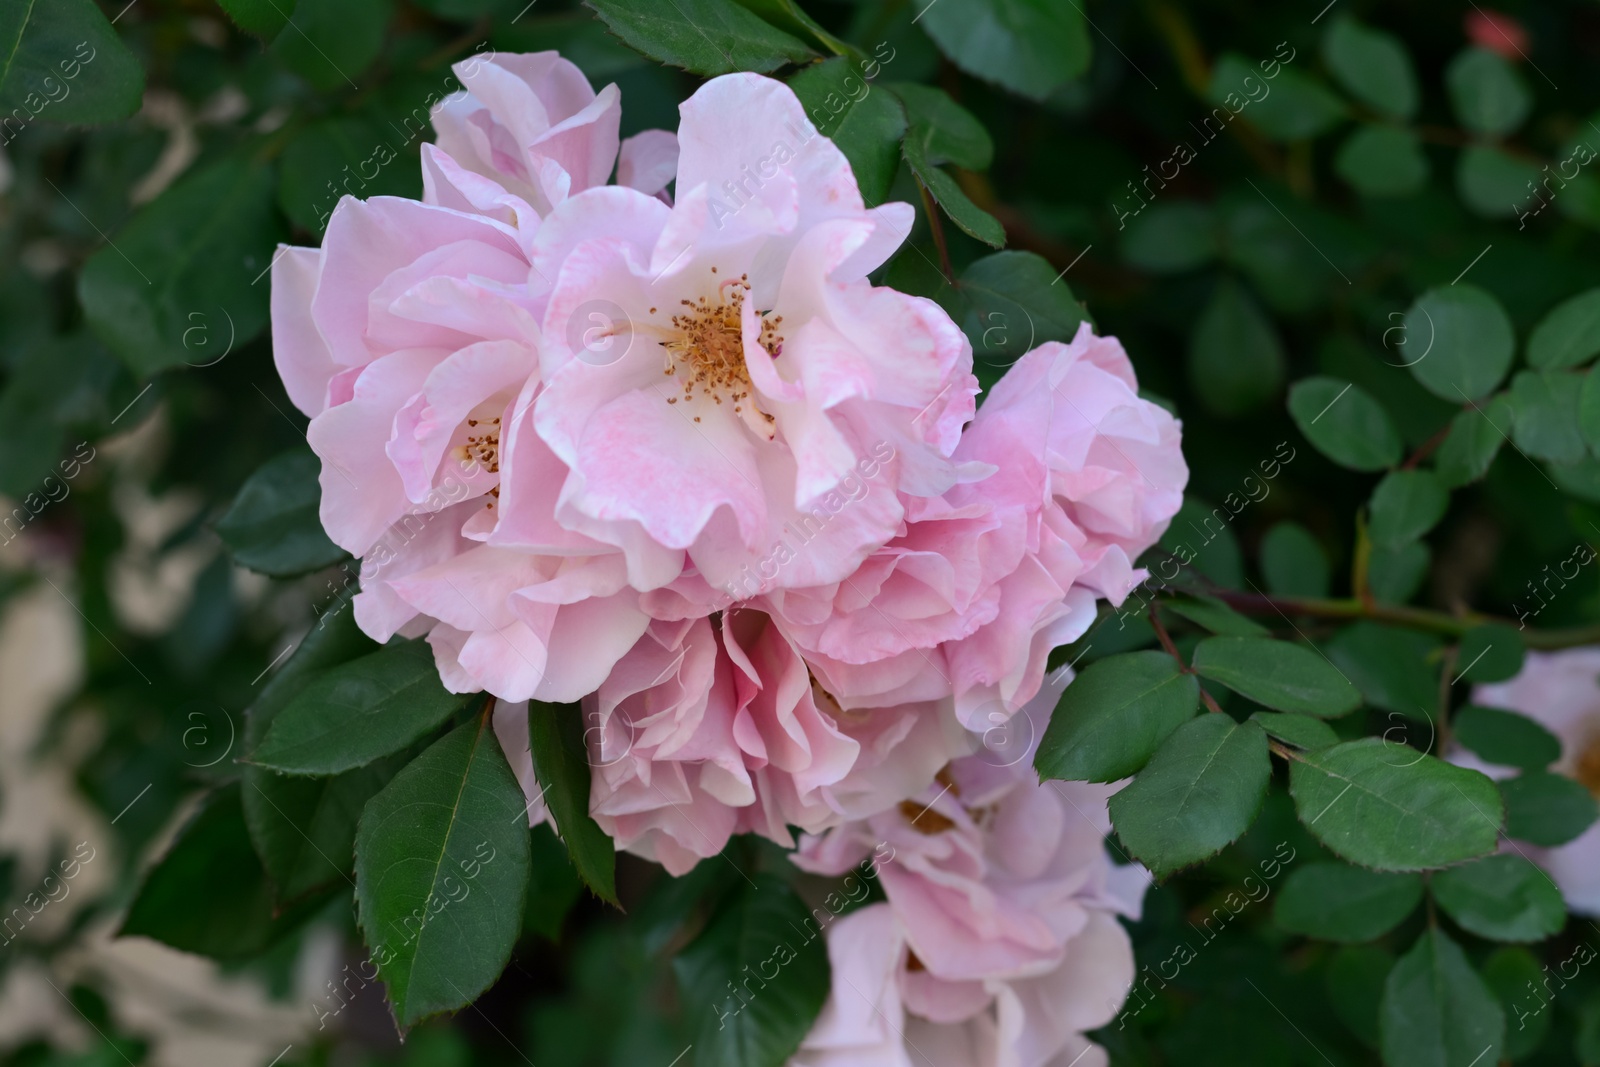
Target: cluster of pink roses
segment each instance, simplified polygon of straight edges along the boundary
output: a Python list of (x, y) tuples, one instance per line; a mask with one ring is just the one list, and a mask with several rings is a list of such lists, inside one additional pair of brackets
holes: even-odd
[[(850, 923), (876, 926), (858, 947), (901, 970), (897, 1004), (939, 1024), (967, 1018), (996, 997), (1006, 1042), (1018, 1041), (1016, 1013), (1072, 976), (1065, 945), (1115, 937), (1090, 905), (1105, 895), (1098, 827), (1059, 811), (1024, 761), (1000, 773), (981, 740), (1040, 694), (1050, 650), (1083, 634), (1102, 596), (1118, 603), (1142, 576), (1132, 565), (1176, 512), (1187, 477), (1175, 419), (1141, 397), (1122, 346), (1083, 327), (1071, 344), (1046, 343), (1020, 359), (977, 408), (970, 343), (939, 305), (867, 281), (909, 235), (910, 205), (865, 206), (848, 163), (781, 82), (747, 73), (712, 79), (682, 105), (679, 132), (649, 131), (619, 142), (620, 100), (553, 53), (472, 59), (456, 68), (465, 88), (435, 109), (438, 144), (423, 146), (424, 200), (345, 198), (331, 216), (322, 249), (285, 248), (273, 267), (275, 361), (322, 464), (322, 520), (334, 542), (366, 560), (354, 615), (372, 638), (427, 636), (447, 688), (497, 696), (497, 733), (532, 797), (525, 701), (583, 702), (592, 766), (591, 814), (618, 844), (681, 874), (743, 831), (794, 846), (791, 828), (828, 837), (807, 844), (802, 862), (826, 870), (863, 835), (882, 834), (947, 766), (947, 790), (910, 832), (923, 881), (1000, 895), (994, 922), (964, 916), (947, 891), (917, 891), (911, 865), (884, 880), (896, 918), (868, 908)], [(995, 946), (986, 963), (932, 950), (926, 921), (941, 908), (968, 940)], [(1081, 799), (1103, 821), (1103, 795)], [(1055, 1019), (1076, 1034), (1090, 1021)]]

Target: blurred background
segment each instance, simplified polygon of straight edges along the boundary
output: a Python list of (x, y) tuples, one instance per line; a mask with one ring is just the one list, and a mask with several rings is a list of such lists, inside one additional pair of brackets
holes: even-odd
[[(557, 49), (623, 97), (623, 135), (676, 124), (676, 106), (700, 81), (631, 52), (589, 9), (559, 0), (36, 0), (59, 8), (57, 96), (42, 100), (9, 63), (0, 79), (0, 903), (0, 1065), (498, 1064), (671, 1066), (689, 1043), (670, 980), (671, 910), (706, 889), (703, 869), (623, 917), (585, 895), (546, 830), (522, 939), (504, 978), (475, 1006), (397, 1042), (379, 987), (366, 981), (348, 892), (273, 917), (259, 860), (223, 835), (168, 917), (190, 951), (116, 933), (139, 882), (209, 789), (238, 781), (246, 710), (301, 635), (349, 602), (355, 568), (330, 543), (312, 574), (282, 575), (272, 553), (291, 528), (254, 542), (226, 519), (248, 477), (276, 456), (304, 456), (304, 421), (277, 384), (268, 334), (268, 265), (279, 241), (314, 245), (339, 195), (421, 195), (417, 158), (429, 105), (456, 87), (449, 65), (477, 52)], [(1008, 246), (1043, 256), (1053, 319), (961, 272), (989, 249), (946, 220), (938, 243), (924, 220), (883, 280), (942, 301), (971, 336), (987, 382), (1032, 344), (1061, 335), (1081, 313), (1123, 340), (1146, 391), (1183, 417), (1192, 493), (1166, 544), (1194, 543), (1202, 571), (1222, 586), (1310, 596), (1348, 593), (1357, 512), (1371, 483), (1312, 449), (1284, 405), (1290, 384), (1320, 372), (1355, 382), (1381, 402), (1410, 451), (1432, 451), (1462, 405), (1432, 395), (1404, 368), (1422, 350), (1414, 304), (1428, 288), (1470, 283), (1499, 301), (1521, 345), (1550, 308), (1600, 279), (1600, 11), (1590, 0), (1530, 3), (1192, 0), (1066, 1), (1081, 21), (1056, 70), (1016, 72), (1004, 87), (971, 77), (934, 40), (952, 24), (920, 0), (809, 0), (809, 15), (883, 60), (878, 80), (938, 85), (982, 121), (994, 143), (950, 155), (961, 194), (1004, 226)], [(1534, 375), (1487, 404), (1507, 436), (1431, 538), (1373, 552), (1369, 577), (1382, 601), (1526, 614), (1533, 584), (1600, 531), (1600, 459), (1549, 429), (1575, 401), (1577, 382)], [(1099, 1036), (1120, 1063), (1375, 1063), (1377, 990), (1393, 952), (1297, 943), (1253, 907), (1155, 1003)], [(1166, 958), (1177, 930), (1284, 845), (1315, 854), (1279, 791), (1250, 835), (1203, 869), (1153, 891), (1135, 937), (1142, 965)], [(1523, 1062), (1600, 1062), (1600, 979), (1587, 974), (1565, 991), (1554, 1038), (1518, 1050)], [(1593, 567), (1536, 606), (1540, 627), (1600, 620), (1600, 571)], [(1507, 1003), (1534, 965), (1524, 949), (1502, 949)], [(5, 0), (0, 45), (29, 26), (33, 0)], [(1297, 1022), (1264, 1014), (1248, 983), (1270, 984)], [(619, 861), (625, 901), (660, 872)], [(937, 0), (964, 17), (1008, 6), (1000, 0)], [(917, 204), (917, 185), (902, 165), (890, 195)], [(1150, 640), (1137, 624), (1092, 656)], [(731, 0), (685, 2), (691, 16), (709, 18)], [(1219, 534), (1197, 524), (1218, 505), (1232, 517)], [(281, 506), (304, 522), (317, 500), (290, 497)], [(744, 843), (756, 867), (778, 858)]]

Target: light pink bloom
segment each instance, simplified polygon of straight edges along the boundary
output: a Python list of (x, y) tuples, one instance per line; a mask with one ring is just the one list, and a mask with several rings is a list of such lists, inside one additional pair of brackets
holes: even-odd
[(968, 472), (986, 472), (936, 498), (907, 500), (904, 529), (840, 582), (825, 587), (775, 591), (767, 595), (786, 630), (808, 651), (848, 664), (915, 663), (945, 677), (957, 699), (958, 716), (971, 729), (982, 730), (1008, 717), (1037, 693), (1049, 650), (1079, 637), (1093, 619), (1097, 595), (1119, 604), (1142, 576), (1131, 561), (1156, 541), (1180, 505), (1188, 471), (1180, 451), (1178, 422), (1159, 406), (1139, 398), (1131, 364), (1116, 338), (1099, 338), (1084, 324), (1071, 344), (1047, 343), (1024, 356), (989, 393), (952, 457)]
[[(700, 615), (738, 598), (722, 592), (743, 570), (767, 560), (788, 527), (822, 505), (832, 516), (810, 549), (777, 572), (777, 584), (836, 582), (893, 535), (905, 512), (900, 493), (936, 496), (956, 475), (949, 457), (974, 406), (970, 345), (948, 316), (932, 302), (870, 285), (864, 278), (905, 239), (913, 213), (905, 203), (866, 209), (844, 155), (810, 125), (794, 93), (780, 82), (749, 73), (712, 79), (682, 105), (675, 205), (621, 186), (587, 190), (559, 203), (539, 227), (533, 265), (554, 284), (543, 320), (541, 371), (546, 385), (533, 404), (536, 431), (570, 472), (558, 486), (557, 521), (625, 552), (631, 581), (641, 590), (663, 586), (691, 567)], [(874, 491), (847, 507), (834, 505), (867, 463), (881, 464)]]
[[(834, 987), (824, 1010), (792, 1062), (796, 1067), (863, 1065), (1037, 1067), (1107, 1063), (1105, 1055), (1082, 1035), (1112, 1020), (1135, 976), (1132, 948), (1115, 915), (1137, 917), (1148, 874), (1140, 867), (1115, 867), (1105, 853), (1106, 800), (1117, 786), (1038, 781), (1027, 758), (998, 768), (990, 753), (957, 760), (924, 793), (877, 815), (804, 840), (794, 862), (807, 870), (834, 876), (871, 861), (888, 902), (865, 907), (837, 921), (827, 932)], [(1060, 685), (1053, 685), (1025, 713), (1041, 730)]]
[[(1551, 769), (1578, 780), (1600, 798), (1600, 648), (1588, 647), (1547, 653), (1527, 652), (1522, 672), (1507, 682), (1476, 686), (1473, 696), (1474, 704), (1516, 711), (1543, 725), (1560, 739), (1563, 753)], [(1561, 888), (1573, 912), (1600, 917), (1600, 823), (1595, 823), (1573, 841), (1551, 849), (1519, 844), (1518, 849), (1544, 867)], [(1515, 772), (1508, 768), (1488, 765), (1467, 751), (1458, 748), (1451, 756), (1452, 761), (1478, 769), (1496, 778), (1507, 778)]]
[(592, 766), (590, 812), (620, 847), (658, 861), (676, 875), (723, 849), (732, 833), (753, 832), (792, 847), (789, 826), (813, 831), (890, 805), (921, 788), (953, 754), (969, 750), (971, 743), (949, 714), (948, 700), (847, 713), (814, 677), (790, 641), (760, 612), (740, 609), (712, 618), (654, 622), (583, 706)]

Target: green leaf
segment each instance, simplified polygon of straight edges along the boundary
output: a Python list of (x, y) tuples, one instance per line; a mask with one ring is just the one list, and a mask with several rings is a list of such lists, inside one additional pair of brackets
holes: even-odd
[(1229, 511), (1222, 507), (1211, 507), (1207, 501), (1187, 494), (1182, 505), (1160, 540), (1160, 547), (1217, 584), (1232, 589), (1244, 588), (1243, 559), (1237, 537), (1230, 526), (1231, 518)]
[(1537, 182), (1541, 172), (1539, 167), (1531, 161), (1515, 156), (1497, 147), (1484, 145), (1469, 145), (1461, 152), (1456, 172), (1456, 188), (1463, 202), (1477, 214), (1494, 219), (1511, 219), (1526, 211), (1533, 202), (1529, 182)]
[(1348, 110), (1342, 100), (1317, 80), (1299, 71), (1279, 64), (1276, 77), (1269, 78), (1254, 64), (1235, 53), (1224, 53), (1216, 64), (1207, 96), (1211, 103), (1239, 115), (1272, 139), (1285, 142), (1312, 138), (1332, 128), (1345, 118)]
[(1285, 375), (1286, 359), (1273, 323), (1249, 294), (1234, 280), (1225, 277), (1218, 282), (1208, 305), (1192, 331), (1187, 370), (1191, 384), (1204, 406), (1221, 416), (1237, 416), (1261, 407), (1277, 395)]
[(1593, 288), (1571, 297), (1557, 305), (1544, 316), (1535, 327), (1528, 341), (1526, 356), (1529, 364), (1540, 370), (1583, 366), (1600, 353), (1600, 288)]
[(913, 125), (902, 142), (902, 156), (916, 178), (939, 206), (961, 230), (980, 241), (996, 248), (1003, 247), (1006, 239), (1004, 228), (996, 218), (973, 203), (953, 177), (933, 164), (928, 155), (927, 130)]
[(1436, 472), (1446, 488), (1455, 488), (1481, 479), (1487, 472), (1512, 427), (1512, 411), (1509, 399), (1502, 394), (1471, 408), (1463, 410), (1452, 419), (1449, 430), (1435, 457)]
[(1266, 712), (1255, 712), (1249, 718), (1264, 729), (1271, 737), (1302, 749), (1314, 749), (1330, 747), (1340, 740), (1331, 727), (1321, 720), (1298, 714)]
[(13, 0), (0, 11), (0, 57), (0, 144), (15, 138), (26, 123), (34, 120), (53, 123), (102, 123), (132, 116), (140, 107), (145, 82), (144, 71), (93, 0)]
[[(89, 430), (114, 414), (106, 409), (105, 398), (124, 369), (93, 337), (82, 334), (53, 336), (18, 353), (21, 365), (13, 365), (0, 394), (0, 490), (32, 514), (41, 511), (44, 500), (58, 493), (71, 493), (74, 480), (98, 454), (88, 442)], [(6, 541), (16, 534), (16, 522), (4, 528)], [(71, 448), (74, 428), (84, 432)]]
[(1397, 548), (1424, 535), (1442, 519), (1449, 503), (1449, 494), (1432, 471), (1414, 469), (1392, 471), (1379, 482), (1370, 501), (1370, 534), (1375, 545)]
[(1113, 782), (1139, 771), (1168, 736), (1194, 715), (1198, 704), (1198, 683), (1193, 675), (1181, 671), (1177, 662), (1163, 651), (1141, 651), (1108, 657), (1090, 664), (1065, 689), (1050, 720), (1035, 757), (1035, 767), (1043, 778)]
[(1360, 471), (1382, 470), (1398, 463), (1402, 454), (1402, 444), (1398, 431), (1382, 406), (1360, 387), (1337, 378), (1319, 376), (1298, 381), (1289, 391), (1288, 408), (1297, 426), (1317, 450), (1341, 466)]
[(566, 846), (573, 865), (593, 893), (614, 906), (620, 907), (615, 890), (615, 849), (612, 841), (589, 815), (591, 769), (585, 744), (582, 711), (578, 706), (529, 701), (530, 748), (536, 777), (545, 791), (544, 798), (552, 820)]
[(1091, 45), (1079, 9), (1049, 0), (940, 0), (921, 9), (920, 24), (948, 58), (967, 73), (1040, 101), (1061, 85), (1088, 72)]
[(1600, 814), (1596, 799), (1583, 784), (1565, 776), (1540, 770), (1532, 770), (1497, 783), (1506, 807), (1506, 836), (1543, 847), (1555, 847), (1570, 842), (1585, 832)]
[(1541, 770), (1560, 759), (1562, 745), (1558, 737), (1536, 721), (1518, 713), (1495, 708), (1467, 705), (1455, 712), (1454, 739), (1488, 763), (1533, 771)]
[(1462, 637), (1457, 661), (1460, 665), (1460, 677), (1470, 682), (1495, 682), (1509, 680), (1521, 671), (1525, 656), (1525, 647), (1519, 630), (1506, 624), (1485, 623), (1468, 630)]
[(1577, 463), (1588, 455), (1586, 442), (1580, 430), (1580, 396), (1587, 376), (1581, 372), (1551, 370), (1547, 371), (1521, 371), (1514, 377), (1510, 397), (1513, 414), (1513, 438), (1520, 449), (1529, 455), (1561, 464)]
[(762, 872), (749, 884), (742, 884), (719, 907), (702, 933), (676, 955), (672, 966), (686, 1003), (686, 1017), (701, 1020), (694, 1042), (696, 1064), (781, 1067), (797, 1049), (826, 1002), (830, 981), (828, 953), (812, 910), (777, 876)]
[(929, 161), (937, 165), (948, 163), (973, 171), (986, 170), (992, 162), (994, 151), (993, 141), (984, 125), (969, 111), (962, 107), (942, 89), (917, 84), (897, 82), (887, 86), (903, 102), (909, 122), (916, 127), (923, 141)]
[(214, 527), (238, 565), (275, 577), (291, 577), (329, 566), (348, 557), (344, 550), (332, 543), (323, 529), (318, 512), (321, 495), (318, 479), (320, 460), (307, 448), (298, 448), (267, 461), (244, 483), (228, 510)]
[(1600, 373), (1591, 367), (1583, 376), (1579, 394), (1578, 414), (1579, 430), (1591, 450), (1600, 454)]
[(837, 58), (805, 67), (789, 82), (819, 132), (831, 139), (848, 160), (867, 204), (874, 207), (886, 200), (899, 168), (900, 142), (907, 129), (906, 111), (894, 94), (867, 82), (851, 59)]
[(813, 45), (839, 56), (850, 56), (854, 50), (852, 46), (834, 36), (792, 0), (737, 0), (740, 5), (763, 18), (767, 22)]
[(444, 689), (438, 675), (432, 650), (424, 640), (397, 642), (377, 651), (328, 670), (315, 677), (276, 715), (250, 760), (259, 765), (293, 775), (330, 775), (357, 768), (410, 745), (466, 708), (478, 694), (453, 694)]
[(360, 88), (355, 79), (362, 76), (380, 53), (392, 10), (391, 0), (320, 0), (296, 5), (287, 30), (279, 32), (270, 48), (283, 64), (306, 80), (314, 88), (323, 92)]
[(1521, 76), (1506, 59), (1486, 49), (1475, 47), (1462, 51), (1446, 69), (1446, 83), (1456, 116), (1463, 126), (1474, 132), (1491, 136), (1509, 134), (1523, 123), (1532, 105), (1532, 98)]
[(1322, 42), (1322, 55), (1334, 77), (1345, 91), (1372, 109), (1392, 118), (1404, 120), (1415, 116), (1419, 100), (1419, 92), (1415, 73), (1404, 44), (1395, 36), (1369, 27), (1348, 16), (1337, 16), (1329, 25)]
[(1192, 667), (1202, 678), (1218, 683), (1263, 706), (1280, 711), (1305, 714), (1320, 718), (1339, 717), (1356, 709), (1362, 701), (1359, 691), (1338, 669), (1314, 651), (1287, 642), (1263, 638), (1235, 637), (1210, 637), (1198, 643), (1192, 658)]
[(1134, 266), (1157, 274), (1180, 273), (1203, 265), (1214, 259), (1218, 252), (1217, 228), (1210, 206), (1190, 201), (1156, 203), (1136, 216), (1126, 228), (1121, 247), (1123, 258)]
[(1386, 979), (1395, 962), (1393, 955), (1385, 949), (1371, 945), (1352, 945), (1338, 949), (1329, 962), (1326, 974), (1326, 985), (1329, 1003), (1337, 1017), (1364, 1043), (1375, 1048), (1379, 1042), (1379, 1008)]
[(523, 931), (559, 943), (566, 917), (583, 892), (583, 881), (571, 864), (565, 847), (548, 824), (542, 823), (531, 829), (530, 850), (531, 854), (530, 875), (523, 919)]
[(1280, 596), (1317, 598), (1326, 596), (1330, 587), (1331, 567), (1324, 549), (1315, 537), (1302, 526), (1291, 522), (1280, 522), (1268, 529), (1260, 544), (1260, 566), (1267, 590)]
[(816, 56), (802, 41), (763, 20), (733, 0), (678, 0), (666, 5), (653, 0), (585, 0), (615, 36), (651, 59), (707, 77), (742, 71), (770, 72), (790, 63), (801, 63)]
[(1289, 932), (1329, 941), (1353, 943), (1372, 941), (1391, 930), (1412, 913), (1422, 899), (1424, 886), (1421, 875), (1372, 871), (1338, 862), (1321, 862), (1304, 865), (1293, 871), (1280, 889), (1273, 916), (1278, 925)]
[(1369, 588), (1377, 600), (1388, 603), (1403, 604), (1410, 600), (1420, 587), (1431, 565), (1431, 551), (1425, 544), (1414, 542), (1395, 548), (1377, 546), (1373, 550), (1369, 564)]
[(356, 837), (356, 914), (379, 974), (387, 984), (391, 1011), (402, 1032), (427, 1016), (463, 1007), (492, 984), (507, 962), (520, 930), (530, 863), (529, 838), (522, 792), (490, 728), (487, 711), (436, 742), (404, 768), (365, 806)]
[(1553, 1013), (1549, 1011), (1550, 1001), (1530, 994), (1530, 987), (1536, 989), (1546, 976), (1541, 965), (1527, 948), (1506, 945), (1492, 953), (1481, 967), (1481, 977), (1497, 998), (1508, 1020), (1505, 1056), (1512, 1061), (1523, 1059), (1539, 1047), (1548, 1033)]
[(961, 323), (974, 349), (975, 371), (984, 387), (992, 385), (1011, 364), (1034, 347), (1049, 341), (1070, 341), (1087, 316), (1065, 281), (1057, 281), (1057, 273), (1045, 259), (1032, 252), (1004, 251), (979, 258), (969, 265), (957, 281), (958, 289), (969, 300), (969, 308)]
[[(333, 778), (290, 778), (247, 763), (243, 769), (243, 808), (250, 835), (280, 906), (349, 875), (352, 866), (355, 829), (361, 807), (398, 770), (397, 761), (383, 761)], [(253, 751), (273, 719), (319, 673), (379, 648), (356, 627), (352, 611), (343, 610), (324, 616), (265, 685), (246, 717), (243, 751)]]
[(1504, 809), (1494, 783), (1480, 773), (1455, 766), (1377, 737), (1369, 737), (1305, 754), (1291, 765), (1290, 785), (1299, 818), (1324, 845), (1348, 862), (1380, 870), (1413, 871), (1448, 865), (1485, 855), (1495, 849)]
[(1232, 636), (1263, 637), (1270, 635), (1270, 630), (1234, 610), (1221, 600), (1202, 596), (1195, 599), (1176, 599), (1166, 602), (1165, 606), (1176, 614), (1215, 634)]
[[(269, 286), (252, 284), (270, 264), (274, 248), (285, 234), (273, 204), (273, 176), (268, 168), (229, 158), (184, 177), (138, 213), (110, 244), (96, 252), (83, 267), (78, 284), (79, 301), (92, 331), (140, 377), (189, 362), (198, 366), (216, 363), (215, 338), (229, 337), (228, 351), (253, 339), (267, 324)], [(208, 344), (203, 350), (187, 347), (201, 337), (203, 330)]]
[[(1404, 322), (1408, 343), (1406, 353), (1411, 373), (1426, 389), (1453, 404), (1480, 399), (1496, 389), (1509, 369), (1514, 352), (1514, 337), (1510, 319), (1497, 300), (1487, 292), (1465, 283), (1428, 289), (1407, 311)], [(1422, 353), (1412, 358), (1412, 345), (1420, 346)]]
[(315, 121), (296, 133), (282, 153), (276, 199), (285, 214), (296, 224), (313, 233), (323, 233), (330, 215), (343, 195), (356, 195), (363, 199), (388, 195), (421, 198), (420, 168), (415, 142), (406, 144), (397, 152), (391, 145), (394, 135), (375, 122), (352, 115)]
[(1222, 714), (1206, 714), (1183, 724), (1166, 739), (1134, 781), (1113, 796), (1108, 804), (1113, 825), (1126, 848), (1160, 879), (1210, 857), (1244, 833), (1260, 809), (1271, 773), (1266, 733), (1253, 722), (1238, 723)]
[(1437, 904), (1464, 930), (1490, 940), (1517, 942), (1536, 942), (1556, 934), (1566, 923), (1566, 910), (1562, 895), (1549, 876), (1528, 860), (1513, 854), (1499, 854), (1435, 874), (1429, 888)]
[(145, 936), (183, 951), (222, 960), (237, 960), (256, 956), (297, 925), (324, 902), (314, 900), (281, 914), (274, 908), (271, 889), (246, 827), (239, 786), (234, 783), (212, 793), (152, 868), (144, 875), (118, 936)]
[(1344, 140), (1335, 158), (1335, 171), (1360, 193), (1372, 197), (1389, 197), (1409, 195), (1423, 189), (1429, 174), (1429, 163), (1416, 134), (1408, 130), (1385, 126), (1367, 125), (1358, 128)]
[(1499, 1003), (1472, 968), (1461, 948), (1437, 927), (1430, 927), (1395, 965), (1386, 980), (1380, 1015), (1381, 1045), (1384, 1063), (1393, 1067), (1468, 1067), (1477, 1056), (1479, 1065), (1499, 1063), (1506, 1025)]
[(297, 0), (218, 0), (219, 5), (239, 27), (270, 42), (288, 23), (295, 10)]

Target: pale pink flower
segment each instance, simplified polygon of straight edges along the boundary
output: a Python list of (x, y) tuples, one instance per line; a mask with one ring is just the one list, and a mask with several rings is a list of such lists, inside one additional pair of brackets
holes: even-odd
[[(1562, 754), (1551, 770), (1575, 778), (1600, 798), (1600, 648), (1588, 647), (1545, 653), (1528, 651), (1522, 671), (1509, 681), (1476, 686), (1473, 695), (1474, 704), (1516, 711), (1538, 722), (1561, 739)], [(1548, 849), (1520, 843), (1516, 849), (1544, 867), (1562, 890), (1572, 912), (1600, 917), (1600, 822), (1569, 843)], [(1512, 769), (1488, 764), (1464, 749), (1456, 748), (1450, 759), (1500, 779), (1516, 773)]]
[(792, 847), (789, 826), (815, 830), (882, 808), (921, 788), (953, 754), (970, 750), (971, 742), (951, 717), (947, 701), (907, 704), (878, 710), (846, 712), (812, 674), (792, 643), (760, 612), (738, 608), (716, 617), (654, 622), (584, 705), (591, 766), (591, 814), (621, 848), (655, 860), (677, 875), (722, 849), (733, 833), (753, 832)]
[[(870, 862), (888, 899), (839, 919), (827, 932), (834, 987), (824, 1010), (792, 1061), (795, 1067), (862, 1065), (1037, 1067), (1107, 1063), (1105, 1054), (1082, 1035), (1111, 1021), (1135, 975), (1132, 948), (1115, 915), (1137, 917), (1148, 875), (1141, 867), (1114, 867), (1105, 851), (1106, 799), (1118, 786), (1038, 781), (1027, 758), (999, 768), (988, 753), (957, 760), (923, 793), (873, 817), (804, 840), (794, 862), (812, 872), (836, 875)], [(1023, 712), (1041, 729), (1060, 684), (1053, 685)]]

